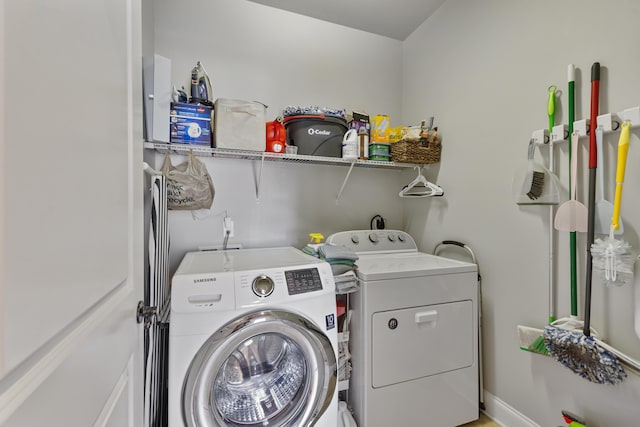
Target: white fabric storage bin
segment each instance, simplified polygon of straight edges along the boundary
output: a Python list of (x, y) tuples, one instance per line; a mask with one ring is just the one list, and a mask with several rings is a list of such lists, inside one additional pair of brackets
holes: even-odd
[(214, 108), (215, 123), (214, 127), (215, 137), (215, 147), (219, 148), (258, 151), (265, 151), (266, 141), (266, 107), (261, 103), (249, 101), (230, 99), (217, 99)]

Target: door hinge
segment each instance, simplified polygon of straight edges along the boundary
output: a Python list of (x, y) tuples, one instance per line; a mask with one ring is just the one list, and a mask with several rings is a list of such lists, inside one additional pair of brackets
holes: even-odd
[(151, 322), (156, 320), (157, 312), (157, 307), (153, 306), (146, 306), (143, 301), (139, 301), (136, 312), (136, 317), (137, 323), (145, 322), (145, 326), (150, 324)]

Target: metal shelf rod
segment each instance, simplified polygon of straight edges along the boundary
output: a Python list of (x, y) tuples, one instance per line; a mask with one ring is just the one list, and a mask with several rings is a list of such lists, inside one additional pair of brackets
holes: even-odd
[(207, 156), (223, 158), (270, 161), (284, 161), (290, 163), (310, 163), (354, 167), (352, 166), (387, 169), (401, 169), (412, 168), (420, 165), (409, 163), (389, 162), (365, 160), (356, 160), (356, 161), (333, 157), (327, 157), (291, 154), (282, 154), (263, 152), (244, 150), (237, 150), (205, 147), (201, 146), (184, 144), (172, 144), (156, 142), (144, 142), (144, 148), (149, 149), (153, 149), (160, 152), (172, 151), (178, 154), (187, 154), (191, 149), (196, 156)]

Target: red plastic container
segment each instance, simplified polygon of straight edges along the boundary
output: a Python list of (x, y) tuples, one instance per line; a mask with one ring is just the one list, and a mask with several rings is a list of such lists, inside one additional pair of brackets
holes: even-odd
[(278, 117), (273, 121), (266, 123), (266, 145), (265, 152), (281, 153), (285, 153), (286, 137), (286, 131), (284, 126), (282, 117)]

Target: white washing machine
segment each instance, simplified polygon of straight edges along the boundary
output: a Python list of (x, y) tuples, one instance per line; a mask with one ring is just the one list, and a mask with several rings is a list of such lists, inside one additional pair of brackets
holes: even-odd
[(169, 340), (169, 383), (168, 387), (169, 427), (258, 426), (262, 427), (299, 426), (335, 427), (337, 419), (337, 393), (336, 388), (337, 344), (335, 286), (330, 265), (291, 247), (279, 248), (210, 252), (191, 252), (186, 254), (172, 280)]
[(328, 237), (326, 242), (347, 246), (359, 255), (357, 274), (361, 282), (360, 291), (353, 294), (351, 301), (353, 312), (351, 323), (352, 374), (349, 390), (349, 401), (353, 408), (358, 425), (369, 427), (410, 426), (452, 427), (476, 420), (479, 416), (478, 365), (477, 266), (473, 264), (419, 252), (413, 238), (403, 231), (385, 230), (357, 230), (337, 233)]

